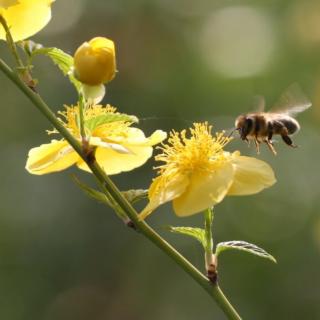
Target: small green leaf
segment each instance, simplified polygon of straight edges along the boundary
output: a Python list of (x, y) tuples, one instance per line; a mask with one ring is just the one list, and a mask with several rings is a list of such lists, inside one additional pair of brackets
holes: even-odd
[(123, 191), (122, 193), (125, 198), (132, 204), (136, 203), (137, 202), (146, 198), (147, 198), (148, 194), (148, 190), (140, 189), (131, 189), (133, 190)]
[(68, 76), (71, 82), (75, 87), (78, 92), (80, 92), (82, 87), (82, 85), (74, 76), (72, 70), (74, 63), (73, 58), (72, 56), (57, 48), (53, 47), (48, 48), (44, 47), (41, 48), (37, 49), (35, 49), (31, 54), (31, 60), (34, 56), (39, 55), (44, 55), (49, 57), (59, 68), (63, 73), (66, 76)]
[(97, 190), (90, 187), (79, 180), (76, 176), (72, 175), (72, 178), (75, 183), (84, 191), (84, 193), (90, 197), (111, 207), (113, 207), (108, 199), (105, 194)]
[(263, 249), (253, 244), (243, 241), (229, 241), (225, 242), (222, 242), (217, 245), (216, 249), (216, 253), (217, 257), (221, 252), (228, 250), (238, 250), (247, 252), (255, 255), (260, 257), (268, 259), (275, 263), (276, 263), (276, 259), (271, 255)]
[[(102, 192), (90, 187), (82, 182), (74, 175), (70, 176), (73, 180), (87, 196), (110, 207), (116, 211), (116, 212), (120, 218), (126, 220), (127, 218), (126, 214), (123, 211), (117, 204), (112, 204), (106, 195)], [(149, 190), (138, 189), (136, 190), (132, 189), (134, 190), (123, 191), (122, 193), (125, 198), (132, 204), (133, 204), (147, 197), (148, 191)]]
[(127, 216), (126, 215), (120, 207), (116, 204), (111, 203), (111, 202), (105, 194), (101, 192), (90, 187), (79, 180), (76, 176), (72, 175), (72, 178), (75, 183), (83, 190), (85, 194), (94, 199), (110, 207), (115, 211), (119, 218), (123, 220), (127, 220)]
[(134, 116), (129, 115), (125, 114), (112, 113), (108, 114), (105, 114), (96, 116), (89, 119), (85, 121), (85, 127), (91, 131), (92, 131), (99, 126), (108, 123), (120, 121), (130, 122), (134, 123), (138, 122), (138, 119)]
[(201, 228), (185, 227), (175, 227), (169, 226), (169, 231), (180, 234), (186, 235), (192, 237), (200, 242), (205, 249), (206, 247), (206, 243), (205, 230)]

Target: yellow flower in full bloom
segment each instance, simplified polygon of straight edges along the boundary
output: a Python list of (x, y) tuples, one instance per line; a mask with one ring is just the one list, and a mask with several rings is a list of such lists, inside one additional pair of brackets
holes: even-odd
[(179, 216), (188, 216), (204, 210), (222, 201), (226, 195), (249, 195), (259, 192), (263, 189), (272, 186), (276, 181), (273, 170), (267, 163), (252, 157), (241, 156), (239, 152), (230, 153), (223, 150), (224, 146), (229, 142), (230, 138), (226, 137), (221, 132), (212, 137), (211, 128), (207, 123), (196, 123), (190, 131), (192, 136), (188, 138), (185, 129), (180, 133), (174, 132), (170, 134), (169, 143), (162, 146), (162, 154), (156, 156), (156, 160), (165, 163), (158, 167), (159, 175), (153, 181), (149, 189), (149, 203), (141, 213), (139, 218), (143, 219), (162, 204), (172, 201), (175, 213)]
[(113, 41), (109, 39), (102, 37), (97, 37), (92, 39), (88, 42), (83, 43), (76, 51), (74, 57), (74, 61), (75, 75), (79, 81), (83, 83), (91, 86), (95, 86), (101, 84), (106, 83), (110, 81), (114, 78), (116, 70), (115, 50), (115, 46)]
[[(166, 138), (166, 133), (160, 130), (155, 131), (150, 137), (145, 137), (144, 133), (139, 129), (131, 126), (133, 122), (128, 120), (109, 121), (113, 117), (121, 116), (114, 107), (109, 106), (94, 105), (86, 109), (84, 115), (84, 121), (88, 134), (89, 144), (95, 148), (95, 158), (98, 163), (106, 173), (110, 175), (132, 170), (144, 164), (152, 155), (153, 150), (152, 146), (161, 142)], [(60, 171), (76, 164), (79, 168), (91, 172), (86, 164), (68, 143), (63, 139), (61, 140), (52, 140), (51, 143), (45, 144), (30, 150), (25, 168), (32, 174), (40, 175)], [(80, 132), (78, 124), (79, 114), (79, 109), (77, 105), (72, 107), (67, 107), (65, 111), (60, 113), (64, 118), (63, 123), (73, 136), (80, 140)], [(58, 133), (54, 131), (50, 133)]]
[[(56, 0), (0, 0), (0, 15), (2, 15), (6, 21), (10, 29), (10, 31), (14, 41), (18, 41), (23, 40), (35, 34), (45, 27), (51, 18), (51, 4)], [(6, 35), (4, 29), (0, 25), (0, 39), (6, 40)]]

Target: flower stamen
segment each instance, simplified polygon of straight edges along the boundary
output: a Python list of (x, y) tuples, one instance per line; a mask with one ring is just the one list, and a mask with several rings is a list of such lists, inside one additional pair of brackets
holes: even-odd
[(166, 163), (155, 168), (159, 170), (159, 174), (167, 174), (170, 172), (178, 170), (181, 172), (185, 172), (197, 170), (206, 170), (209, 166), (211, 171), (213, 163), (217, 163), (224, 153), (223, 148), (231, 139), (225, 136), (223, 132), (219, 133), (218, 132), (214, 138), (211, 133), (212, 128), (207, 122), (203, 123), (195, 123), (193, 128), (190, 129), (190, 137), (187, 137), (187, 131), (184, 130), (179, 133), (175, 131), (172, 131), (168, 140), (168, 144), (163, 144), (158, 148), (163, 152), (155, 157), (156, 160)]

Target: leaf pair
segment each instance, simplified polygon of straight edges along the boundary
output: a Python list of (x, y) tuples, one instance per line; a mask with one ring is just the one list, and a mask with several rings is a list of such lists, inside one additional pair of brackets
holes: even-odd
[[(263, 249), (253, 244), (243, 241), (237, 241), (233, 240), (235, 241), (230, 241), (218, 243), (216, 247), (215, 255), (218, 257), (220, 253), (229, 250), (235, 250), (242, 251), (270, 260), (276, 264), (276, 259), (270, 254)], [(191, 237), (199, 241), (205, 249), (207, 246), (205, 234), (205, 230), (201, 228), (185, 227), (174, 227), (170, 226), (169, 229), (171, 232), (186, 235)]]

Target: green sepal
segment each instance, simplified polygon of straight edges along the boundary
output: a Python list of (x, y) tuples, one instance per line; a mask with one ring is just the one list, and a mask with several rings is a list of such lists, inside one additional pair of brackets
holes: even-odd
[(81, 82), (76, 79), (73, 74), (73, 70), (74, 60), (72, 56), (66, 53), (60, 49), (53, 47), (40, 47), (42, 48), (37, 48), (30, 52), (30, 63), (34, 57), (38, 55), (44, 55), (50, 58), (58, 67), (63, 73), (64, 75), (69, 77), (70, 81), (75, 87), (78, 93), (80, 93), (82, 88), (82, 86)]
[(270, 260), (275, 263), (277, 263), (276, 259), (270, 254), (263, 249), (253, 244), (243, 241), (229, 241), (225, 242), (222, 242), (218, 244), (217, 243), (215, 255), (216, 254), (217, 258), (221, 252), (228, 250), (237, 250), (247, 252), (260, 257), (263, 258)]
[(102, 203), (109, 207), (110, 207), (115, 211), (119, 218), (123, 220), (127, 220), (127, 216), (123, 211), (117, 204), (113, 204), (104, 193), (90, 187), (79, 180), (76, 176), (73, 175), (71, 176), (73, 180), (80, 188), (86, 195), (92, 198), (97, 201)]
[[(82, 182), (74, 175), (70, 176), (73, 180), (80, 188), (86, 195), (95, 200), (104, 204), (109, 207), (110, 207), (115, 210), (118, 215), (121, 219), (126, 220), (127, 216), (120, 207), (116, 203), (112, 203), (104, 193), (95, 189), (90, 187)], [(127, 200), (129, 203), (133, 204), (147, 197), (148, 191), (149, 190), (146, 190), (140, 189), (134, 190), (135, 189), (121, 192), (123, 195)]]
[(168, 226), (169, 231), (174, 233), (186, 235), (191, 237), (199, 241), (202, 245), (204, 249), (207, 247), (207, 243), (205, 234), (205, 230), (201, 228), (187, 227), (176, 227)]
[(148, 197), (148, 190), (142, 189), (133, 189), (131, 190), (121, 192), (126, 199), (126, 200), (132, 204), (133, 204)]
[(72, 180), (76, 183), (76, 184), (85, 194), (91, 198), (107, 205), (108, 206), (113, 207), (111, 203), (107, 197), (104, 193), (99, 191), (95, 189), (90, 187), (84, 183), (79, 180), (75, 175), (71, 175)]
[(85, 121), (85, 127), (92, 132), (96, 128), (99, 126), (109, 123), (114, 122), (121, 121), (133, 123), (137, 123), (138, 122), (138, 118), (134, 116), (125, 114), (117, 113), (111, 113), (109, 114), (105, 114), (96, 116), (89, 119)]
[(24, 41), (19, 41), (17, 42), (18, 46), (22, 49), (29, 58), (31, 57), (33, 52), (36, 50), (43, 48), (43, 45), (41, 44), (39, 44), (31, 40), (22, 40)]

